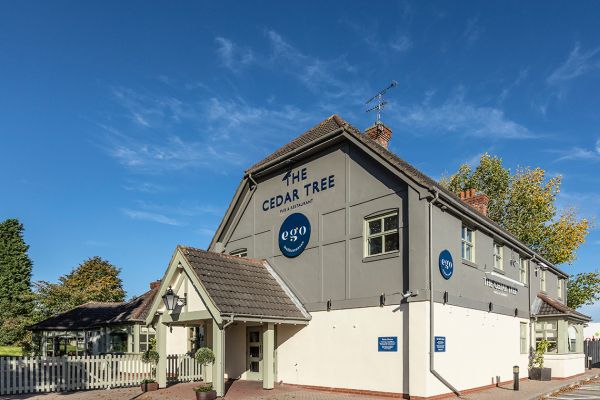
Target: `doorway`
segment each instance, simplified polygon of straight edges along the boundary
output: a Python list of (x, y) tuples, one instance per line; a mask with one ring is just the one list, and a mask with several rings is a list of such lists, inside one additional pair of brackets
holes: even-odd
[(247, 350), (246, 354), (247, 362), (247, 380), (262, 380), (263, 363), (262, 344), (262, 326), (256, 326), (254, 327), (247, 327), (246, 337), (247, 339)]

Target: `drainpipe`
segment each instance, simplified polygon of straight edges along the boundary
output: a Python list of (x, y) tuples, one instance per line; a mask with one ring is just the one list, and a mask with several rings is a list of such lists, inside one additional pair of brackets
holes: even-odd
[(439, 199), (439, 193), (437, 189), (433, 188), (429, 190), (434, 193), (434, 198), (429, 203), (429, 287), (430, 317), (430, 372), (449, 389), (459, 397), (460, 397), (460, 392), (451, 384), (445, 379), (435, 370), (434, 357), (435, 352), (434, 333), (435, 322), (434, 315), (434, 303), (433, 270), (432, 247), (432, 225), (433, 214), (432, 216), (433, 204)]

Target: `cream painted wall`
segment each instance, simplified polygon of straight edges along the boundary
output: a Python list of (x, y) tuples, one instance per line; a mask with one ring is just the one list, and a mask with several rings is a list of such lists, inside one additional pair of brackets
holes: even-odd
[[(446, 352), (435, 352), (435, 368), (438, 373), (460, 391), (493, 384), (497, 375), (502, 382), (512, 380), (512, 367), (519, 364), (521, 377), (528, 377), (528, 354), (520, 354), (520, 322), (530, 323), (527, 319), (513, 317), (436, 303), (435, 308), (435, 327), (434, 336), (446, 336)], [(416, 302), (409, 305), (410, 323), (420, 327), (426, 327), (423, 334), (413, 339), (418, 332), (411, 330), (410, 344), (411, 360), (411, 373), (417, 373), (416, 377), (411, 376), (410, 395), (428, 397), (450, 392), (438, 379), (429, 372), (429, 302)], [(413, 370), (413, 357), (419, 365), (419, 369)]]
[(188, 352), (187, 343), (187, 337), (188, 333), (187, 330), (188, 328), (180, 326), (174, 326), (172, 327), (167, 327), (167, 339), (166, 348), (167, 354), (184, 354)]
[(236, 323), (226, 328), (225, 347), (225, 375), (227, 379), (246, 379), (246, 325)]
[[(276, 380), (286, 383), (401, 393), (407, 393), (407, 380), (404, 376), (405, 332), (406, 325), (403, 320), (407, 317), (407, 306), (391, 306), (363, 308), (311, 313), (312, 319), (308, 326), (276, 325), (277, 367)], [(398, 336), (398, 352), (378, 352), (378, 340), (379, 336)]]
[(551, 373), (553, 378), (565, 378), (580, 374), (585, 372), (585, 355), (580, 353), (575, 354), (563, 354), (559, 355), (555, 354), (546, 354), (544, 357), (544, 366), (552, 369)]

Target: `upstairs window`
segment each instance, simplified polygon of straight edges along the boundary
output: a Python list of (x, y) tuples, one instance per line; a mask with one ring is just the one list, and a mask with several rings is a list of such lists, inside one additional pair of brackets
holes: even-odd
[(474, 262), (474, 231), (470, 228), (464, 225), (462, 228), (462, 251), (461, 251), (463, 259), (469, 261)]
[(371, 256), (395, 252), (399, 250), (399, 216), (398, 211), (371, 218), (365, 219), (366, 240), (365, 243), (365, 253), (367, 256)]
[(546, 272), (545, 270), (541, 270), (540, 273), (540, 285), (541, 291), (546, 292)]
[(248, 253), (246, 248), (242, 248), (244, 249), (238, 249), (231, 252), (230, 251), (230, 255), (238, 257), (248, 258)]
[(502, 270), (504, 269), (503, 264), (503, 246), (497, 243), (494, 243), (494, 255), (493, 253), (494, 261), (494, 268), (499, 269), (497, 270)]
[(526, 285), (528, 282), (529, 261), (520, 257), (519, 264), (519, 272), (520, 282)]
[(558, 279), (557, 284), (557, 297), (558, 299), (562, 299), (563, 287), (563, 279)]

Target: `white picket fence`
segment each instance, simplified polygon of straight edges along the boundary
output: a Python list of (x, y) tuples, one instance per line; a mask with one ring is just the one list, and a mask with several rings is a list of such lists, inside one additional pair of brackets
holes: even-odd
[[(122, 387), (139, 385), (141, 380), (153, 377), (153, 365), (141, 362), (141, 355), (104, 355), (102, 356), (33, 357), (0, 357), (0, 395), (7, 394), (54, 392)], [(167, 355), (167, 377), (169, 382), (190, 381), (200, 380), (202, 376), (202, 369), (190, 355)]]

